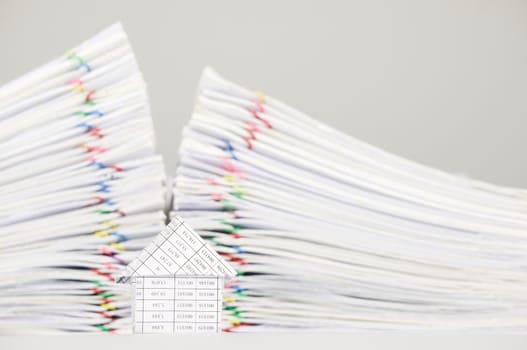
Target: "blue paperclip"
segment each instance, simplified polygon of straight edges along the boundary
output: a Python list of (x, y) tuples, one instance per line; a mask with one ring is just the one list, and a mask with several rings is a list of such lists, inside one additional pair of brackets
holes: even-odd
[(232, 145), (229, 140), (225, 139), (222, 141), (224, 141), (226, 145), (226, 149), (224, 150), (230, 154), (232, 159), (237, 160), (238, 160), (234, 153), (234, 149)]

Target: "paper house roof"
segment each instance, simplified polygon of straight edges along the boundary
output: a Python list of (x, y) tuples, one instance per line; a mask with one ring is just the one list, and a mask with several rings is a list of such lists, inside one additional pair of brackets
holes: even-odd
[(169, 276), (180, 275), (203, 276), (231, 277), (236, 275), (235, 270), (191, 228), (180, 217), (176, 217), (126, 268), (118, 282), (127, 282), (131, 277), (138, 276)]

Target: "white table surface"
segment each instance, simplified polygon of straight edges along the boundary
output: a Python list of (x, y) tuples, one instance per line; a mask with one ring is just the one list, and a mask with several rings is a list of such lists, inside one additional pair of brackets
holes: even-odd
[(485, 350), (489, 349), (523, 350), (527, 349), (527, 334), (485, 334), (441, 332), (385, 332), (381, 333), (373, 332), (359, 332), (355, 333), (294, 333), (223, 334), (216, 336), (169, 336), (147, 335), (121, 336), (32, 336), (28, 337), (18, 336), (8, 336), (0, 337), (0, 349), (36, 349), (40, 350), (47, 349), (76, 349), (112, 349), (117, 348), (130, 350), (135, 349), (150, 350), (173, 349), (187, 349), (191, 350), (204, 349), (218, 350), (225, 349), (247, 349), (254, 350), (263, 349), (267, 350), (282, 349), (332, 349), (336, 348), (351, 349), (406, 349), (410, 350), (459, 349), (470, 349)]

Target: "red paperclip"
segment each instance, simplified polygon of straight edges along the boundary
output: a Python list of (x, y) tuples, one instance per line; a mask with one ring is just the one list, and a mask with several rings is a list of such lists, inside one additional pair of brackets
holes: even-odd
[(108, 165), (105, 167), (112, 169), (113, 169), (119, 172), (123, 171), (123, 168), (120, 167), (116, 165), (112, 164)]
[(270, 129), (272, 128), (272, 127), (271, 123), (267, 120), (258, 115), (258, 112), (256, 110), (249, 108), (249, 110), (254, 117), (259, 120), (263, 123)]
[(223, 200), (224, 197), (223, 196), (221, 193), (211, 193), (210, 195), (215, 201), (219, 201)]
[(90, 271), (98, 275), (105, 277), (111, 281), (115, 281), (115, 279), (111, 274), (103, 272), (95, 268), (90, 269)]
[(91, 98), (93, 95), (94, 93), (95, 95), (96, 90), (92, 90), (88, 92), (85, 99), (85, 102), (89, 102)]
[(220, 159), (221, 160), (220, 167), (222, 169), (232, 173), (236, 175), (241, 179), (245, 179), (246, 177), (244, 174), (236, 170), (235, 166), (234, 165), (231, 161), (230, 159), (225, 156), (221, 156)]

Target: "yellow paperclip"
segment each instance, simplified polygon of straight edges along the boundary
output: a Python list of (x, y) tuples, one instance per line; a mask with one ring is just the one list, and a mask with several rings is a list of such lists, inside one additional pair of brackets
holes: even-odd
[(94, 232), (94, 235), (100, 237), (105, 237), (109, 235), (110, 234), (106, 231), (98, 231)]
[(116, 228), (118, 225), (110, 221), (103, 221), (100, 223), (108, 226), (111, 228)]
[(239, 325), (241, 324), (239, 320), (234, 319), (230, 319), (229, 322), (234, 325)]
[(224, 175), (223, 177), (227, 182), (231, 182), (231, 183), (236, 181), (236, 180), (233, 176), (229, 175)]
[(229, 296), (224, 296), (224, 301), (227, 302), (234, 302), (236, 301), (233, 297)]
[(266, 99), (264, 93), (260, 91), (256, 91), (255, 94), (259, 99), (260, 99), (261, 103), (266, 103)]
[(118, 250), (124, 251), (125, 249), (125, 247), (121, 244), (115, 242), (111, 242), (113, 243), (110, 243), (110, 246)]
[(73, 91), (84, 92), (85, 90), (84, 86), (82, 85), (75, 85), (70, 89)]
[(234, 186), (233, 184), (233, 190), (238, 193), (242, 195), (246, 195), (247, 193), (246, 191), (242, 189), (239, 185), (235, 184)]
[(110, 304), (104, 303), (105, 304), (101, 304), (100, 306), (105, 309), (109, 311), (117, 310), (115, 306)]

